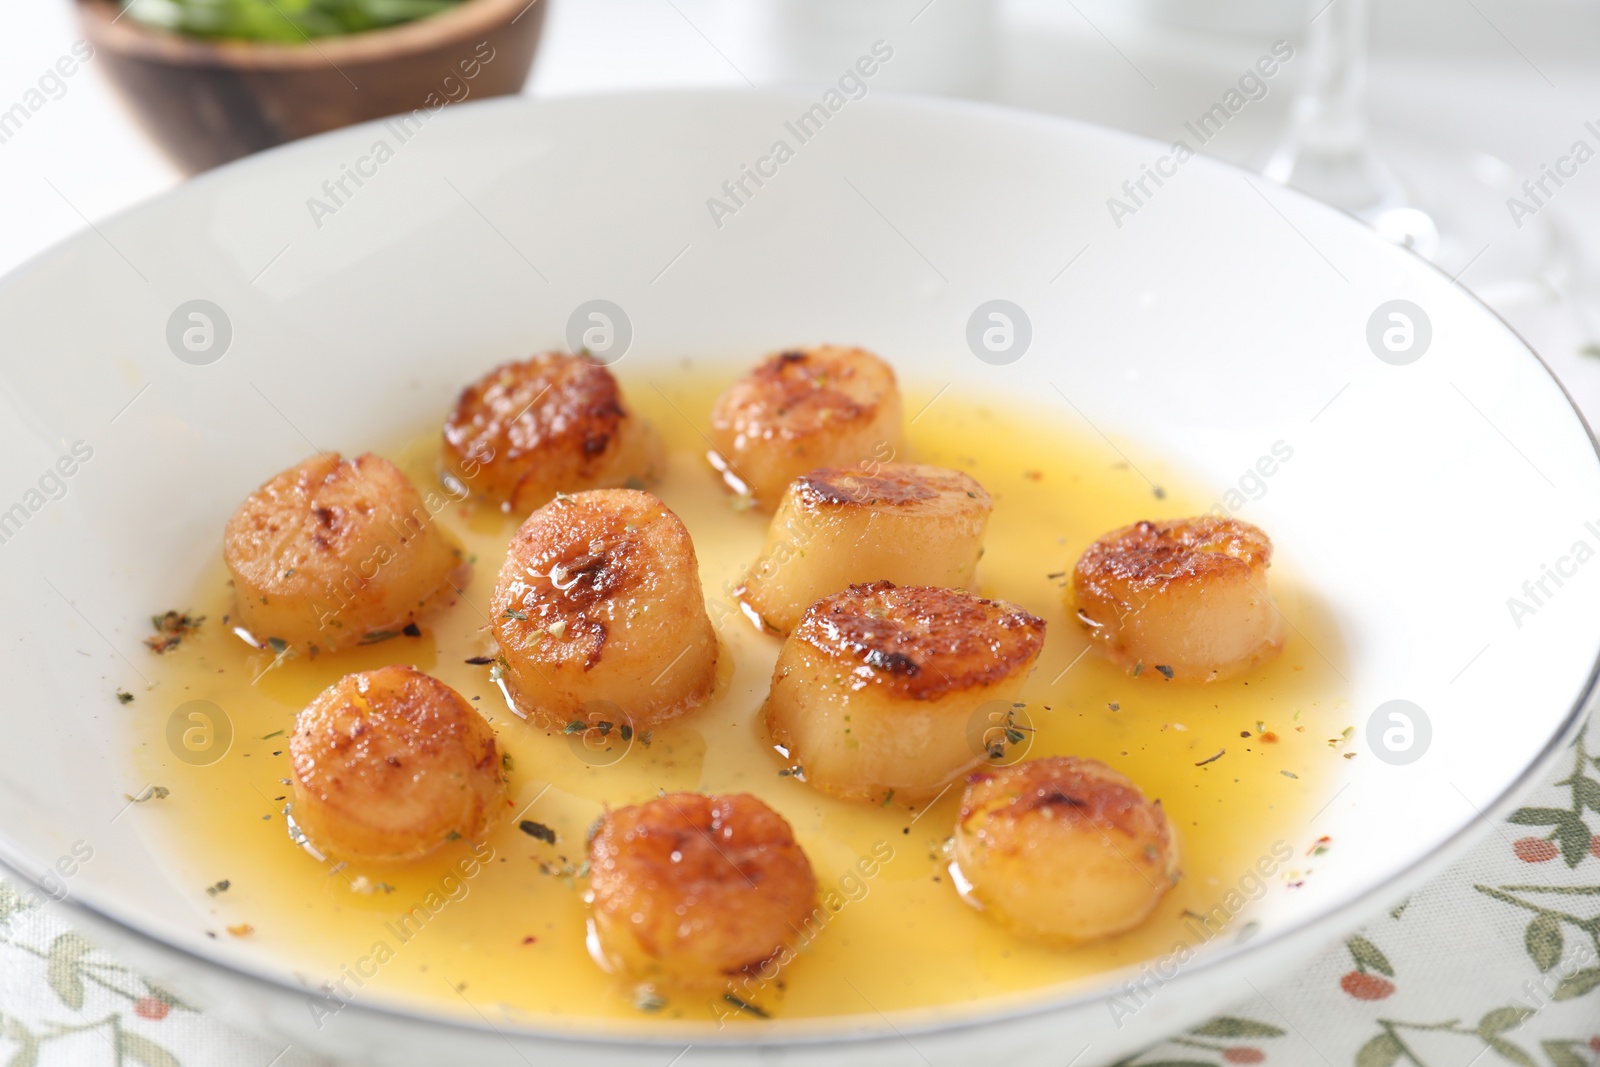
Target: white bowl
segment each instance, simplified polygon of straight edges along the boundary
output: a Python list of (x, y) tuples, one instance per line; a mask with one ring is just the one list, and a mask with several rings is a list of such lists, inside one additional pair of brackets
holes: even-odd
[[(9, 684), (7, 744), (0, 749), (0, 860), (63, 899), (71, 918), (198, 1003), (309, 1048), (376, 1062), (580, 1062), (659, 1066), (693, 1043), (685, 1063), (750, 1062), (755, 1044), (783, 1064), (1056, 1063), (1109, 1061), (1222, 1007), (1354, 926), (1462, 853), (1571, 735), (1592, 695), (1600, 631), (1572, 545), (1600, 543), (1600, 464), (1587, 428), (1534, 354), (1497, 318), (1451, 281), (1341, 215), (1237, 170), (1118, 133), (993, 108), (882, 97), (846, 101), (802, 144), (789, 125), (821, 95), (772, 92), (472, 104), (414, 124), (404, 141), (393, 123), (342, 130), (226, 167), (58, 247), (0, 284), (2, 512), (14, 504), (0, 549), (0, 660)], [(1269, 895), (1253, 912), (1254, 938), (1212, 945), (1153, 980), (1135, 969), (1071, 991), (935, 1011), (623, 1036), (598, 1028), (457, 1023), (360, 999), (319, 1030), (293, 965), (203, 935), (208, 920), (123, 810), (142, 783), (127, 755), (137, 736), (108, 690), (136, 684), (148, 609), (190, 586), (235, 501), (316, 443), (352, 451), (437, 416), (460, 384), (494, 361), (566, 343), (569, 314), (595, 297), (624, 307), (634, 330), (626, 369), (639, 371), (686, 353), (741, 362), (781, 344), (829, 338), (882, 351), (910, 379), (1024, 395), (1143, 454), (1172, 457), (1221, 500), (1279, 439), (1295, 452), (1239, 514), (1267, 527), (1339, 625), (1358, 755), (1317, 825), (1339, 842), (1301, 891)], [(981, 362), (966, 342), (973, 310), (998, 297), (1026, 309), (1032, 342), (1014, 363)], [(1432, 739), (1415, 763), (1386, 762), (1368, 717), (1394, 698), (1425, 708)], [(169, 317), (196, 298), (224, 308), (232, 340), (193, 352), (168, 346)], [(1395, 299), (1432, 339), (1380, 343)], [(1146, 983), (1149, 1002), (1131, 1019), (1111, 999), (1131, 979)], [(66, 479), (44, 475), (79, 440), (94, 453)], [(748, 164), (769, 174), (733, 203), (723, 188)], [(1133, 198), (1123, 188), (1150, 168), (1168, 175)], [(350, 168), (363, 174), (335, 204), (326, 189)], [(780, 138), (796, 151), (785, 163), (758, 163)], [(93, 861), (56, 866), (86, 841)]]

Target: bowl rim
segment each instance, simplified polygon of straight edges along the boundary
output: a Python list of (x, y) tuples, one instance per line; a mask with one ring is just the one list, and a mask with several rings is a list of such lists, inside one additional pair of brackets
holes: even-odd
[[(392, 1021), (489, 1038), (533, 1040), (582, 1048), (677, 1049), (686, 1042), (726, 1050), (798, 1046), (817, 1047), (903, 1041), (908, 1036), (966, 1032), (1013, 1021), (1034, 1020), (1105, 1001), (1111, 994), (1103, 984), (1042, 997), (1037, 989), (995, 998), (997, 1010), (943, 1019), (927, 1017), (943, 1009), (927, 1006), (877, 1015), (814, 1017), (765, 1023), (762, 1036), (731, 1035), (711, 1024), (676, 1024), (655, 1034), (605, 1031), (605, 1020), (591, 1020), (588, 1031), (442, 1015), (398, 1002), (346, 1001), (343, 1007), (374, 1022)], [(1327, 911), (1245, 942), (1221, 946), (1184, 967), (1188, 985), (1204, 973), (1220, 976), (1248, 955), (1324, 930), (1329, 944), (1458, 859), (1480, 839), (1493, 832), (1493, 823), (1541, 780), (1600, 706), (1600, 650), (1597, 646), (1579, 691), (1546, 744), (1500, 793), (1479, 806), (1478, 816), (1416, 858), (1402, 874), (1334, 905)], [(157, 954), (301, 999), (317, 991), (243, 962), (216, 958), (165, 939), (72, 894), (58, 899), (26, 869), (27, 862), (0, 833), (0, 874), (50, 900), (65, 911), (76, 911)], [(950, 112), (1118, 139), (1162, 151), (1167, 146), (1154, 138), (1074, 118), (983, 101), (935, 97), (886, 89), (874, 95), (878, 106), (934, 114)], [(759, 88), (736, 86), (572, 94), (552, 101), (516, 96), (470, 101), (474, 113), (490, 109), (540, 109), (642, 101), (755, 100), (811, 102), (806, 88), (790, 86)], [(1595, 459), (1600, 462), (1600, 439), (1567, 388), (1538, 350), (1507, 320), (1455, 276), (1409, 247), (1388, 243), (1357, 216), (1275, 182), (1273, 188), (1312, 210), (1343, 217), (1374, 241), (1395, 250), (1455, 287), (1513, 338), (1555, 386), (1578, 421)], [(189, 194), (190, 187), (228, 180), (233, 170), (269, 153), (292, 152), (313, 139), (349, 136), (385, 121), (379, 119), (302, 138), (208, 170), (152, 198), (114, 213), (104, 222), (112, 222)], [(0, 292), (76, 242), (93, 239), (98, 231), (91, 226), (57, 242), (0, 276)], [(1198, 154), (1201, 164), (1249, 179), (1255, 172), (1213, 156)], [(1101, 975), (1105, 979), (1134, 976), (1144, 959)], [(82, 5), (105, 5), (115, 0), (77, 0)]]
[(176, 67), (290, 71), (335, 66), (372, 64), (396, 60), (510, 25), (531, 14), (536, 27), (549, 0), (464, 0), (456, 7), (425, 17), (380, 29), (308, 39), (303, 43), (284, 43), (192, 36), (152, 27), (131, 19), (123, 20), (119, 0), (75, 0), (81, 25), (96, 47), (106, 47), (118, 54)]

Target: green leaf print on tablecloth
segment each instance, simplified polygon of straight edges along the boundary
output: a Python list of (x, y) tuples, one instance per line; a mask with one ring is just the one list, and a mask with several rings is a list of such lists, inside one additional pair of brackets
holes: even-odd
[[(1267, 1060), (1267, 1053), (1253, 1042), (1281, 1038), (1286, 1034), (1281, 1028), (1248, 1018), (1230, 1015), (1217, 1017), (1137, 1056), (1120, 1061), (1115, 1067), (1214, 1067), (1218, 1064), (1243, 1065), (1262, 1063)], [(1172, 1054), (1150, 1059), (1142, 1057), (1159, 1055), (1160, 1051), (1175, 1047), (1184, 1051), (1176, 1054), (1185, 1058), (1174, 1058)], [(1195, 1052), (1208, 1058), (1194, 1058)], [(1244, 1043), (1242, 1039), (1248, 1039), (1253, 1043)]]
[(1592, 832), (1585, 818), (1585, 811), (1600, 812), (1600, 779), (1591, 776), (1591, 771), (1600, 770), (1600, 759), (1588, 757), (1584, 736), (1580, 735), (1574, 744), (1575, 758), (1571, 774), (1553, 784), (1570, 790), (1570, 804), (1568, 808), (1545, 807), (1523, 807), (1512, 813), (1508, 821), (1514, 824), (1533, 827), (1552, 827), (1544, 837), (1525, 837), (1516, 841), (1513, 847), (1518, 858), (1530, 863), (1546, 862), (1560, 855), (1569, 868), (1575, 868), (1588, 856), (1600, 857), (1600, 835)]
[[(1600, 1067), (1600, 832), (1600, 759), (1592, 755), (1600, 729), (1592, 723), (1576, 740), (1552, 779), (1451, 874), (1434, 882), (1334, 950), (1308, 961), (1300, 976), (1260, 995), (1257, 1001), (1125, 1060), (1118, 1067), (1215, 1067), (1229, 1063), (1349, 1064), (1353, 1067), (1456, 1067), (1513, 1064), (1519, 1067)], [(1491, 960), (1492, 975), (1473, 970), (1469, 949), (1493, 944), (1502, 937), (1507, 952)], [(1286, 1026), (1271, 1038), (1246, 1012), (1253, 1010)], [(1473, 983), (1501, 987), (1493, 999), (1472, 1001)], [(1224, 1046), (1205, 1039), (1259, 1036), (1261, 1040)], [(1515, 875), (1532, 869), (1546, 876), (1543, 882)]]
[[(1407, 1039), (1408, 1034), (1428, 1032), (1475, 1038), (1481, 1043), (1480, 1055), (1491, 1053), (1500, 1060), (1526, 1067), (1542, 1067), (1540, 1060), (1512, 1035), (1548, 1003), (1572, 1000), (1600, 988), (1600, 966), (1570, 966), (1567, 973), (1559, 974), (1542, 1002), (1538, 987), (1532, 988), (1528, 1002), (1491, 1008), (1471, 1028), (1454, 1019), (1430, 1023), (1377, 1018), (1380, 1031), (1358, 1049), (1354, 1067), (1390, 1067), (1403, 1061), (1415, 1067), (1431, 1067)], [(1567, 869), (1575, 869), (1588, 857), (1600, 857), (1600, 836), (1591, 831), (1585, 811), (1600, 812), (1600, 781), (1591, 775), (1600, 762), (1590, 756), (1582, 733), (1573, 742), (1572, 772), (1552, 785), (1570, 790), (1570, 808), (1523, 806), (1506, 818), (1515, 826), (1552, 827), (1545, 837), (1524, 837), (1511, 842), (1511, 852), (1521, 863), (1542, 864), (1561, 857)], [(1476, 883), (1474, 890), (1495, 901), (1533, 914), (1523, 934), (1523, 948), (1539, 974), (1548, 975), (1562, 964), (1568, 945), (1565, 929), (1569, 926), (1589, 939), (1576, 959), (1600, 964), (1600, 914), (1583, 916), (1558, 905), (1529, 898), (1594, 898), (1600, 904), (1600, 885), (1511, 884), (1494, 887)], [(1545, 1038), (1537, 1046), (1552, 1067), (1595, 1067), (1594, 1053), (1600, 1052), (1600, 1035), (1586, 1038)], [(1346, 942), (1359, 967), (1395, 977), (1385, 957), (1368, 939), (1358, 935)], [(1362, 994), (1369, 986), (1345, 984), (1345, 991), (1360, 999), (1382, 999)]]
[(126, 1028), (122, 1011), (114, 1011), (94, 1020), (83, 1018), (87, 984), (93, 984), (129, 1002), (133, 1014), (140, 1019), (159, 1022), (174, 1008), (189, 1012), (196, 1010), (171, 993), (117, 963), (99, 957), (91, 944), (73, 930), (56, 934), (45, 949), (19, 940), (11, 932), (13, 918), (39, 906), (40, 900), (23, 897), (8, 884), (0, 883), (0, 945), (38, 957), (45, 962), (45, 982), (61, 1005), (77, 1018), (71, 1022), (48, 1019), (28, 1022), (10, 1013), (0, 1013), (0, 1034), (14, 1045), (6, 1067), (34, 1067), (49, 1044), (93, 1030), (105, 1038), (106, 1061), (115, 1064), (131, 1063), (151, 1067), (182, 1067), (180, 1060), (156, 1041)]
[[(1495, 886), (1476, 884), (1473, 889), (1489, 898), (1532, 914), (1524, 935), (1524, 949), (1542, 975), (1556, 969), (1568, 947), (1567, 927), (1589, 940), (1583, 946), (1588, 965), (1560, 974), (1550, 995), (1556, 1002), (1579, 998), (1600, 987), (1600, 885), (1569, 885), (1514, 883)], [(1590, 773), (1600, 767), (1600, 758), (1590, 758), (1582, 734), (1573, 745), (1575, 755), (1571, 774), (1553, 784), (1570, 790), (1571, 808), (1522, 807), (1507, 819), (1515, 825), (1555, 827), (1547, 838), (1519, 838), (1512, 846), (1517, 859), (1530, 864), (1545, 864), (1560, 854), (1568, 867), (1576, 869), (1587, 857), (1600, 858), (1600, 835), (1592, 832), (1586, 819), (1586, 811), (1600, 812), (1600, 782)]]

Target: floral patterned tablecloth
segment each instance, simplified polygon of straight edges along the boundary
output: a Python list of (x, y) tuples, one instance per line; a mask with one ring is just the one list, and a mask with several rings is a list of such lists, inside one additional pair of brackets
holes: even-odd
[(1481, 1067), (1509, 1063), (1529, 1067), (1594, 1067), (1600, 1063), (1600, 723), (1591, 723), (1536, 792), (1467, 857), (1357, 934), (1328, 950), (1295, 975), (1228, 1013), (1123, 1062), (1130, 1067), (1212, 1067), (1223, 1064), (1335, 1065), (1339, 1067)]
[[(1338, 1067), (1458, 1067), (1509, 1063), (1527, 1067), (1600, 1067), (1600, 724), (1592, 724), (1563, 755), (1549, 779), (1464, 860), (1352, 937), (1330, 948), (1292, 978), (1258, 992), (1251, 1001), (1122, 1062), (1125, 1067), (1219, 1067), (1230, 1064), (1332, 1065)], [(10, 1067), (139, 1063), (148, 1067), (295, 1067), (322, 1062), (302, 1051), (237, 1032), (100, 952), (33, 898), (0, 881), (0, 1055)]]

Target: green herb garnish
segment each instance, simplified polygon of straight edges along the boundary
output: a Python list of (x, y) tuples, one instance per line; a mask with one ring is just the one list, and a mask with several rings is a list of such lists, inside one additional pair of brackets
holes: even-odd
[(769, 1014), (759, 1007), (743, 1000), (731, 992), (726, 992), (722, 995), (724, 1000), (742, 1010), (746, 1010), (759, 1017), (765, 1019), (770, 1018)]
[(462, 0), (124, 0), (123, 7), (130, 16), (147, 25), (194, 36), (253, 40), (300, 44), (307, 39), (370, 31), (427, 17), (457, 6)]
[(161, 615), (150, 616), (155, 635), (145, 638), (145, 644), (155, 653), (164, 654), (177, 648), (184, 638), (197, 631), (204, 620), (205, 616), (192, 616), (185, 612), (168, 611)]

